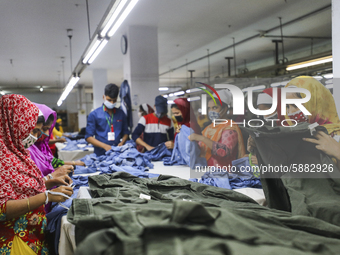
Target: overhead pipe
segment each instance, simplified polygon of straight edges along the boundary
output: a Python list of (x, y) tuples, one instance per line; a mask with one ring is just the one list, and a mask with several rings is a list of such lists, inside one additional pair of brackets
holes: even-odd
[[(222, 52), (238, 45), (240, 45), (244, 43), (259, 37), (263, 36), (263, 32), (265, 34), (271, 32), (280, 28), (280, 25), (279, 25), (262, 32), (249, 37), (234, 44), (223, 48), (212, 53), (209, 55), (212, 56), (218, 54)], [(330, 4), (311, 12), (292, 20), (282, 24), (282, 28), (284, 26), (290, 25), (296, 22), (300, 21), (309, 17), (317, 14), (330, 8), (331, 8), (331, 4)], [(203, 56), (203, 57), (198, 58), (187, 63), (172, 69), (172, 71), (185, 67), (187, 65), (192, 64), (201, 60), (205, 59), (207, 56)], [(162, 73), (158, 76), (161, 76), (168, 73), (168, 71)], [(234, 64), (236, 62), (235, 58), (234, 60)], [(235, 66), (235, 70), (236, 71), (236, 67)], [(236, 73), (235, 71), (235, 75), (236, 75)]]

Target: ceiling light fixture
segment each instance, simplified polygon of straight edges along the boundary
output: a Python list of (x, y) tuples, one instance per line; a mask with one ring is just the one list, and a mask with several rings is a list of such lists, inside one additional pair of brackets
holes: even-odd
[(324, 64), (325, 63), (332, 62), (333, 60), (332, 56), (326, 56), (328, 57), (319, 58), (312, 60), (299, 63), (290, 65), (288, 65), (286, 69), (287, 71), (291, 71), (294, 70), (308, 67), (316, 65)]
[(202, 98), (198, 96), (195, 97), (191, 97), (187, 99), (189, 102), (196, 101), (200, 100)]
[(72, 90), (75, 85), (76, 85), (80, 78), (81, 77), (76, 76), (72, 76), (72, 77), (69, 81), (65, 89), (62, 94), (57, 103), (58, 106), (62, 106), (61, 105), (66, 98)]
[(130, 2), (117, 21), (109, 31), (107, 34), (108, 37), (112, 37), (114, 34), (118, 29), (122, 23), (123, 23), (125, 19), (134, 7), (137, 4), (138, 0), (131, 0)]
[(201, 89), (205, 89), (207, 87), (201, 87), (199, 88), (194, 88), (186, 90), (186, 93), (203, 92), (202, 91)]
[(180, 92), (175, 92), (174, 95), (176, 96), (183, 95), (186, 93), (183, 91), (178, 91)]
[(3, 91), (0, 92), (2, 94), (0, 95), (5, 95), (5, 92)]
[[(115, 21), (118, 16), (128, 0), (121, 0), (118, 5), (116, 9), (114, 11), (106, 24), (102, 30), (101, 29), (100, 35), (103, 37), (105, 37), (107, 32)], [(114, 8), (115, 7), (111, 8), (114, 9)]]
[(168, 91), (170, 89), (167, 87), (159, 87), (159, 91)]
[(83, 64), (86, 64), (93, 54), (100, 44), (101, 42), (102, 41), (97, 38), (99, 37), (97, 37), (90, 46), (88, 51), (83, 59)]
[(40, 92), (44, 92), (42, 91), (44, 90), (42, 86), (40, 86)]
[(322, 76), (327, 79), (332, 79), (333, 77), (333, 73), (329, 73)]
[(88, 61), (88, 64), (91, 64), (99, 54), (106, 45), (109, 42), (107, 41), (109, 40), (106, 39), (102, 40), (100, 44), (91, 57)]
[(333, 89), (333, 84), (329, 84), (325, 86), (327, 89)]
[(245, 92), (249, 90), (253, 91), (262, 90), (266, 88), (266, 86), (264, 85), (258, 85), (260, 86), (248, 87), (241, 90), (244, 92)]
[(173, 100), (169, 100), (168, 99), (167, 104), (174, 104), (174, 101)]

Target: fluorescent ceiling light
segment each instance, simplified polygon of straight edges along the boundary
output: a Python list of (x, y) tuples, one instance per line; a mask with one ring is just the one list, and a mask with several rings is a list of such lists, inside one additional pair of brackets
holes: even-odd
[(333, 88), (333, 84), (329, 84), (325, 86), (327, 89), (332, 89)]
[(174, 93), (170, 93), (169, 96), (169, 97), (173, 97), (174, 95)]
[(99, 46), (95, 51), (89, 60), (88, 59), (88, 64), (91, 64), (99, 54), (106, 45), (108, 42), (108, 40), (106, 39), (104, 39)]
[(168, 91), (170, 89), (167, 87), (159, 87), (159, 91)]
[(331, 73), (323, 75), (324, 78), (329, 79), (333, 78), (333, 73)]
[(0, 95), (5, 95), (5, 92), (3, 91), (0, 92), (2, 94)]
[(248, 91), (250, 89), (253, 91), (262, 90), (266, 88), (266, 86), (264, 85), (258, 85), (260, 86), (249, 87), (242, 89), (243, 92)]
[(82, 62), (84, 63), (82, 64), (86, 64), (95, 51), (97, 49), (101, 42), (101, 40), (97, 39), (93, 45), (91, 45), (89, 50), (85, 56)]
[(42, 91), (44, 90), (42, 86), (40, 88), (40, 92), (44, 92)]
[(80, 78), (81, 77), (72, 76), (72, 77), (69, 81), (66, 87), (58, 101), (57, 104), (59, 106), (61, 105), (68, 95), (72, 90), (75, 85), (76, 85)]
[(195, 97), (191, 97), (187, 99), (189, 102), (196, 101), (200, 100), (202, 98), (198, 96)]
[(329, 57), (325, 57), (303, 62), (291, 65), (287, 65), (289, 66), (285, 69), (288, 71), (294, 70), (311, 66), (318, 65), (330, 62), (334, 61), (333, 60), (332, 56), (327, 56)]
[(186, 90), (186, 93), (193, 93), (198, 92), (203, 90), (200, 89), (204, 89), (207, 87), (203, 86), (205, 87), (195, 88), (194, 88)]
[(275, 88), (276, 87), (285, 86), (287, 82), (288, 81), (285, 82), (281, 81), (279, 82), (275, 82), (271, 84), (270, 83), (270, 87)]
[(105, 37), (107, 32), (115, 21), (125, 5), (128, 0), (124, 0), (120, 1), (117, 7), (108, 21), (100, 33), (101, 36), (104, 37)]
[(321, 76), (314, 76), (312, 77), (318, 80), (322, 80), (324, 78)]
[(168, 95), (163, 95), (164, 98), (168, 98)]
[(174, 101), (173, 100), (169, 100), (168, 99), (167, 104), (174, 104)]
[(180, 92), (175, 92), (174, 95), (176, 96), (183, 95), (186, 93), (183, 91), (178, 91)]
[(117, 31), (120, 26), (124, 21), (125, 19), (134, 7), (137, 4), (138, 0), (132, 0), (128, 5), (125, 10), (124, 10), (122, 14), (117, 21), (109, 31), (107, 34), (108, 37), (112, 37), (116, 31)]
[(328, 80), (324, 83), (327, 84), (333, 84), (333, 79), (329, 79), (331, 80)]

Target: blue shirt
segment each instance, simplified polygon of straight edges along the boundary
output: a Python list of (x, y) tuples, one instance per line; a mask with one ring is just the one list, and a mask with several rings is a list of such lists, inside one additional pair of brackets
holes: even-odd
[[(103, 110), (103, 105), (90, 113), (88, 117), (86, 131), (85, 139), (90, 137), (94, 137), (99, 141), (112, 146), (112, 145), (117, 146), (120, 142), (121, 138), (126, 134), (129, 136), (130, 132), (128, 128), (126, 115), (124, 113), (121, 109), (115, 108), (113, 110), (114, 114), (113, 115), (113, 122), (111, 119), (112, 116), (109, 115), (109, 113)], [(113, 123), (114, 130), (115, 136), (115, 141), (108, 141), (108, 133), (111, 132), (111, 126), (107, 123)], [(94, 147), (94, 153), (98, 156), (105, 154), (106, 151), (102, 148), (98, 147)]]

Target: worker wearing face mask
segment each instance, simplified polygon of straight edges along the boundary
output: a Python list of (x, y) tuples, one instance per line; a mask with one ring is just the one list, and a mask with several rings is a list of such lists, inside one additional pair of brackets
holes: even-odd
[[(168, 110), (167, 105), (167, 99), (162, 96), (157, 96), (155, 99), (155, 112), (146, 115), (141, 117), (136, 128), (135, 129), (132, 134), (132, 138), (137, 144), (143, 146), (147, 151), (151, 150), (155, 147), (162, 143), (165, 143), (166, 147), (170, 149), (173, 149), (174, 130), (171, 119), (167, 115)], [(144, 140), (139, 137), (144, 133)]]
[[(208, 101), (208, 116), (212, 123), (203, 130), (202, 135), (196, 134), (191, 134), (188, 138), (192, 141), (197, 141), (201, 148), (201, 156), (206, 158), (209, 166), (221, 167), (225, 166), (226, 167), (231, 166), (231, 162), (236, 159), (243, 157), (246, 154), (241, 131), (237, 124), (233, 123), (231, 118), (229, 109), (232, 104), (232, 96), (229, 90), (216, 91), (219, 94), (222, 104), (217, 100), (212, 99)], [(218, 123), (213, 121), (218, 119), (219, 119)]]
[[(286, 118), (281, 114), (281, 89), (277, 87), (277, 105), (276, 110), (272, 113), (268, 115), (260, 116), (260, 117), (264, 122), (265, 125), (272, 126), (281, 126), (281, 122)], [(273, 103), (273, 88), (266, 88), (268, 89), (263, 90), (263, 92), (258, 95), (257, 102), (257, 106), (259, 110), (267, 110), (271, 108)]]
[(94, 148), (94, 153), (98, 156), (105, 154), (105, 152), (111, 149), (111, 146), (120, 146), (124, 145), (128, 138), (130, 132), (128, 128), (127, 120), (126, 116), (122, 110), (116, 107), (117, 98), (119, 93), (119, 89), (117, 85), (113, 84), (108, 84), (105, 88), (105, 92), (103, 98), (104, 101), (103, 105), (91, 112), (88, 117), (85, 138), (87, 142), (93, 144)]

